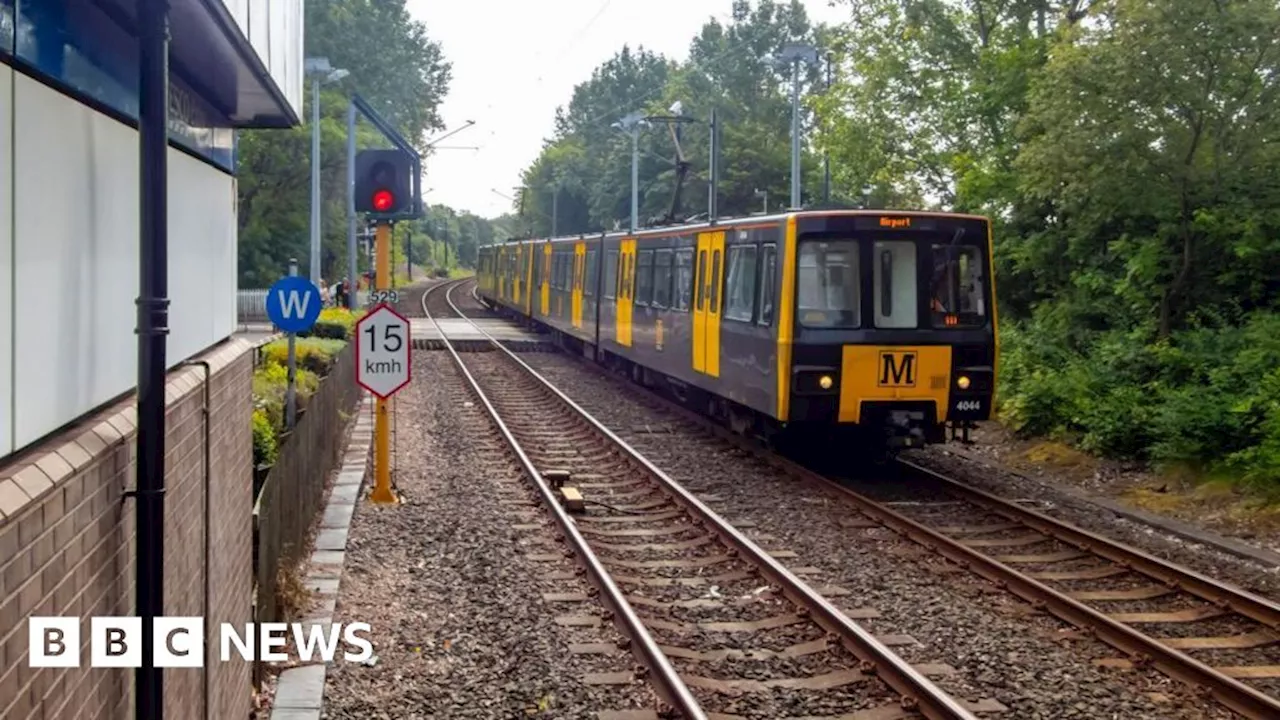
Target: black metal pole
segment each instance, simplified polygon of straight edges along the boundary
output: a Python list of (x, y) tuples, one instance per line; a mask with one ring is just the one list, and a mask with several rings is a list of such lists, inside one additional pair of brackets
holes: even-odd
[(163, 616), (164, 536), (165, 379), (168, 324), (167, 190), (168, 110), (168, 0), (142, 0), (139, 6), (140, 45), (139, 49), (140, 263), (137, 331), (138, 336), (136, 516), (137, 561), (136, 574), (137, 615), (142, 619), (141, 667), (136, 670), (135, 717), (139, 720), (163, 720), (163, 670), (155, 666), (153, 632), (154, 618)]
[(411, 227), (406, 226), (406, 239), (405, 243), (407, 279), (412, 284), (412, 257), (411, 238), (412, 232)]

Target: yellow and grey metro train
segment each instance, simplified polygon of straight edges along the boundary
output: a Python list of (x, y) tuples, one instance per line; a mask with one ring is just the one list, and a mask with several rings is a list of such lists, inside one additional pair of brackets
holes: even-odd
[(745, 434), (823, 442), (868, 441), (888, 450), (946, 441), (946, 427), (965, 431), (992, 413), (998, 347), (990, 220), (979, 216), (944, 213), (850, 210), (816, 210), (588, 236), (514, 240), (478, 249), (478, 296), (491, 308), (530, 321), (553, 333), (561, 345), (628, 372), (638, 382), (661, 389)]

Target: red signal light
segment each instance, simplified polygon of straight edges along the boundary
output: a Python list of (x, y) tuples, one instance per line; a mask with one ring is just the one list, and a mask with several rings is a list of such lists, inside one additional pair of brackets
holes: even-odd
[(394, 194), (386, 189), (375, 191), (372, 198), (372, 204), (375, 210), (379, 212), (384, 212), (390, 209), (394, 203)]

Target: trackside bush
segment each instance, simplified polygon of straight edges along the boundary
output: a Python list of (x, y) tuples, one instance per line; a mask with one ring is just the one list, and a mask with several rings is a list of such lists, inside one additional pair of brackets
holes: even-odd
[(1013, 429), (1027, 435), (1043, 435), (1076, 441), (1082, 448), (1105, 456), (1151, 462), (1158, 466), (1186, 466), (1203, 473), (1224, 474), (1254, 485), (1274, 485), (1280, 492), (1280, 315), (1258, 311), (1237, 327), (1202, 327), (1176, 332), (1162, 342), (1143, 334), (1143, 330), (1097, 332), (1082, 343), (1065, 335), (1042, 317), (1001, 326), (1000, 415)]
[(274, 465), (278, 457), (278, 449), (276, 431), (266, 413), (260, 409), (256, 409), (252, 414), (253, 460), (255, 467), (269, 466)]
[[(252, 391), (256, 409), (264, 414), (279, 434), (284, 428), (287, 385), (287, 367), (274, 362), (268, 362), (255, 371), (252, 381)], [(307, 402), (319, 387), (319, 377), (312, 371), (298, 367), (295, 378), (296, 402), (299, 412), (305, 410)]]
[[(334, 339), (310, 337), (306, 338), (297, 338), (295, 342), (298, 368), (303, 368), (321, 376), (327, 374), (333, 363), (335, 357), (346, 345), (346, 341)], [(272, 342), (262, 348), (263, 356), (267, 363), (272, 363), (285, 367), (288, 361), (288, 339), (281, 339)]]
[(364, 313), (360, 311), (353, 311), (339, 307), (330, 307), (322, 310), (316, 322), (309, 331), (297, 335), (301, 337), (311, 337), (328, 339), (347, 340), (352, 336), (355, 324)]

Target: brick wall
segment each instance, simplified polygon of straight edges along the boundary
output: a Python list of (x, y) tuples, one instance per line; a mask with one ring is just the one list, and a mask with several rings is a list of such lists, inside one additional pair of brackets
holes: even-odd
[[(135, 485), (135, 401), (132, 396), (0, 466), (0, 717), (10, 720), (65, 718), (131, 720), (134, 670), (89, 668), (89, 616), (133, 614), (135, 595), (135, 502), (122, 494)], [(245, 662), (218, 663), (217, 624), (230, 621), (242, 629), (251, 620), (252, 554), (252, 466), (251, 411), (252, 345), (234, 339), (195, 359), (209, 362), (211, 374), (206, 388), (204, 367), (195, 364), (170, 373), (167, 384), (164, 614), (206, 617), (206, 668), (164, 669), (166, 718), (247, 718), (251, 703), (250, 666)], [(81, 668), (29, 668), (27, 658), (28, 616), (81, 615)], [(209, 456), (209, 484), (205, 483), (206, 448)], [(205, 423), (206, 389), (209, 415)]]

